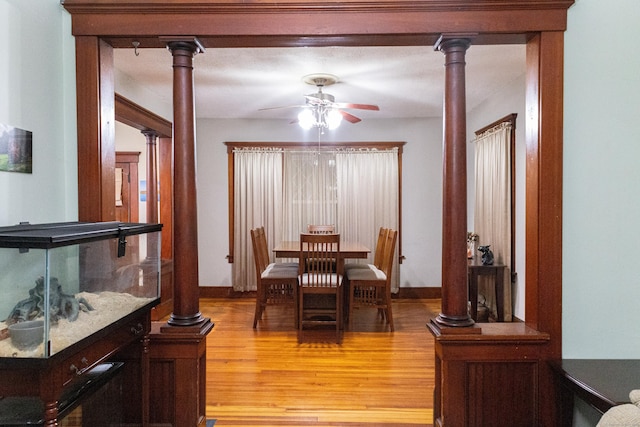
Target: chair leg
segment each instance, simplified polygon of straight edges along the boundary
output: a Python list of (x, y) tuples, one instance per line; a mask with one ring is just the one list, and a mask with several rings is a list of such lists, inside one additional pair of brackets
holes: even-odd
[(351, 331), (353, 328), (353, 310), (354, 302), (355, 296), (354, 298), (355, 289), (354, 285), (351, 283), (347, 286), (349, 286), (349, 291), (348, 312), (348, 329)]
[(298, 289), (298, 330), (297, 337), (298, 343), (302, 343), (303, 323), (303, 317), (304, 307), (303, 303), (304, 295), (304, 291), (303, 293), (300, 287)]
[(256, 297), (256, 304), (253, 324), (253, 328), (256, 329), (258, 320), (261, 320), (262, 314), (264, 307), (263, 292), (259, 289), (257, 294)]
[(389, 324), (391, 333), (392, 332), (394, 332), (394, 327), (392, 311), (392, 303), (391, 296), (389, 292), (387, 292), (386, 299), (386, 308), (385, 312), (386, 312), (387, 321)]
[(337, 333), (336, 340), (337, 344), (341, 344), (342, 339), (343, 319), (342, 306), (343, 294), (342, 296), (343, 289), (338, 285), (336, 295), (336, 335)]
[(297, 282), (293, 285), (294, 287), (292, 291), (293, 292), (294, 310), (294, 323), (296, 330), (299, 326), (299, 311), (298, 290), (298, 286)]

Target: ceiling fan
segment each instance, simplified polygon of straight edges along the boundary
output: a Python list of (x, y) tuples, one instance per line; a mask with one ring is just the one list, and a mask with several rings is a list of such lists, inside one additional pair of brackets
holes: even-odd
[(344, 109), (379, 110), (379, 106), (370, 104), (338, 103), (333, 95), (323, 92), (323, 88), (337, 82), (339, 78), (333, 75), (319, 73), (305, 76), (302, 80), (306, 83), (317, 87), (317, 92), (312, 94), (305, 95), (305, 104), (280, 107), (263, 108), (259, 110), (269, 110), (283, 108), (302, 108), (297, 120), (292, 121), (291, 123), (297, 123), (302, 127), (306, 129), (313, 127), (317, 127), (323, 129), (335, 129), (340, 123), (343, 118), (351, 123), (357, 123), (361, 121), (360, 118), (344, 110)]

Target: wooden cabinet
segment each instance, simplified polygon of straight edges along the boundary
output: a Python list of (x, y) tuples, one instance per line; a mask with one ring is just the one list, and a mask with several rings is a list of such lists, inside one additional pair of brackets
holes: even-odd
[[(17, 403), (25, 400), (42, 404), (41, 417), (45, 426), (57, 426), (62, 412), (68, 409), (68, 395), (72, 392), (74, 402), (81, 401), (87, 385), (95, 377), (97, 365), (120, 359), (123, 372), (123, 409), (125, 421), (144, 425), (148, 423), (149, 381), (149, 336), (151, 328), (151, 309), (160, 302), (160, 225), (112, 222), (96, 223), (25, 224), (0, 228), (0, 289), (4, 297), (0, 301), (0, 312), (10, 313), (8, 317), (0, 322), (0, 329), (8, 332), (0, 338), (0, 399), (11, 398)], [(24, 415), (33, 413), (25, 404)]]
[(25, 358), (0, 358), (0, 396), (27, 398), (37, 397), (42, 401), (44, 410), (43, 418), (45, 426), (57, 426), (60, 414), (67, 407), (63, 396), (72, 389), (81, 386), (93, 368), (110, 359), (117, 360), (120, 351), (129, 354), (135, 354), (138, 358), (134, 376), (126, 375), (124, 381), (132, 384), (121, 387), (124, 393), (131, 390), (146, 390), (123, 398), (125, 412), (137, 419), (124, 420), (131, 423), (147, 425), (147, 416), (149, 383), (148, 372), (149, 359), (148, 354), (148, 338), (150, 330), (150, 305), (136, 312), (64, 350), (48, 358), (43, 359)]
[(545, 425), (540, 419), (538, 408), (541, 389), (540, 377), (547, 364), (543, 357), (550, 336), (534, 331), (523, 324), (495, 323), (474, 327), (447, 331), (430, 326), (435, 338), (435, 367), (434, 426), (465, 426), (469, 427), (498, 426), (523, 427)]

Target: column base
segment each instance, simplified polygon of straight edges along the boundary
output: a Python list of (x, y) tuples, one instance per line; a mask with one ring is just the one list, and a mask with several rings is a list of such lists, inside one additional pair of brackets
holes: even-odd
[(172, 313), (167, 323), (167, 324), (171, 326), (184, 327), (192, 327), (200, 325), (206, 320), (199, 311), (193, 315), (187, 316), (180, 316)]
[(454, 319), (441, 314), (436, 317), (431, 319), (427, 326), (435, 335), (454, 334), (481, 334), (483, 329), (476, 327), (475, 322), (469, 317), (466, 318)]
[(156, 322), (152, 323), (149, 351), (150, 355), (150, 381), (151, 385), (150, 408), (150, 423), (164, 423), (175, 426), (195, 426), (204, 427), (206, 419), (206, 337), (213, 327), (213, 323), (206, 317), (200, 323), (189, 326), (173, 326)]

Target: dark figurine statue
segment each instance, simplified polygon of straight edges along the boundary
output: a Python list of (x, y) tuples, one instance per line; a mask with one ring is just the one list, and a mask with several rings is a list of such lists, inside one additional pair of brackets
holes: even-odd
[(492, 251), (490, 249), (490, 245), (487, 245), (483, 246), (479, 246), (478, 249), (482, 254), (481, 259), (483, 265), (493, 265), (494, 261), (494, 255)]

